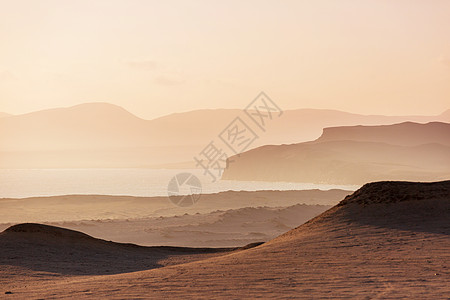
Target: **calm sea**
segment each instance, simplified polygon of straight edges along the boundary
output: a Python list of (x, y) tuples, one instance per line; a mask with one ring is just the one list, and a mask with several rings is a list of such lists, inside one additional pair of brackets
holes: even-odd
[(337, 189), (356, 190), (358, 186), (299, 183), (242, 181), (221, 180), (214, 182), (200, 170), (148, 169), (0, 169), (0, 199), (9, 197), (18, 198), (38, 196), (44, 196), (74, 194), (101, 194), (110, 195), (153, 196), (167, 196), (168, 183), (176, 174), (188, 172), (198, 176), (202, 186), (202, 193), (214, 193), (231, 190), (236, 191), (275, 190), (297, 190), (316, 189), (327, 190), (337, 188)]

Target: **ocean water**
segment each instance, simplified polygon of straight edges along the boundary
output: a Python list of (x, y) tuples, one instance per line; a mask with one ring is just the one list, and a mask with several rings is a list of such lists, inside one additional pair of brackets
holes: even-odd
[[(197, 176), (201, 184), (202, 193), (214, 193), (231, 190), (236, 191), (277, 190), (298, 190), (319, 189), (323, 190), (336, 189), (356, 190), (359, 186), (347, 185), (336, 185), (301, 183), (248, 181), (220, 180), (213, 182), (202, 170), (150, 169), (0, 169), (0, 198), (22, 198), (27, 197), (78, 194), (124, 195), (149, 197), (154, 196), (168, 196), (168, 185), (172, 178), (178, 174), (188, 172)], [(189, 190), (180, 190), (180, 194), (190, 194)]]

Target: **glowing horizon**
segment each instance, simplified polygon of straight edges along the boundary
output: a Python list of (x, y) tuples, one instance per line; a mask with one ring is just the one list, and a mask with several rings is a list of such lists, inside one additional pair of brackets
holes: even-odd
[(0, 1), (0, 35), (3, 41), (0, 51), (0, 112), (19, 114), (50, 108), (71, 106), (89, 102), (105, 102), (119, 105), (139, 117), (150, 119), (172, 113), (199, 109), (242, 108), (263, 89), (285, 110), (303, 108), (333, 109), (362, 114), (401, 115), (437, 115), (448, 109), (450, 100), (450, 1), (396, 1), (223, 1), (106, 1)]

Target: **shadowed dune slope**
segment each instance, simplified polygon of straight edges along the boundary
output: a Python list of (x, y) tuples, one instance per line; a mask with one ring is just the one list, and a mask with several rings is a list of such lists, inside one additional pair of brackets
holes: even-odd
[(302, 225), (271, 241), (273, 243), (289, 237), (295, 237), (297, 233), (310, 229), (316, 230), (320, 227), (326, 227), (333, 230), (332, 224), (339, 226), (343, 224), (362, 226), (366, 225), (401, 230), (420, 231), (439, 234), (450, 235), (450, 188), (450, 181), (415, 183), (417, 182), (387, 181), (366, 184), (352, 194), (346, 197), (334, 207)]
[(116, 299), (127, 298), (182, 298), (186, 299), (213, 298), (354, 298), (364, 299), (381, 298), (437, 299), (449, 297), (450, 267), (450, 230), (449, 226), (450, 212), (450, 181), (431, 183), (382, 182), (367, 184), (336, 206), (304, 224), (258, 247), (222, 256), (189, 263), (133, 273), (70, 279), (17, 287), (13, 292), (20, 297), (70, 298), (87, 298), (91, 297)]
[(154, 247), (144, 247), (133, 244), (117, 243), (95, 238), (77, 231), (48, 225), (28, 223), (11, 226), (0, 234), (0, 265), (5, 265), (23, 267), (31, 270), (73, 275), (102, 274), (110, 274), (152, 269), (166, 265), (196, 260), (214, 255), (218, 255), (255, 246), (256, 244), (250, 245), (240, 248), (198, 248), (158, 246)]

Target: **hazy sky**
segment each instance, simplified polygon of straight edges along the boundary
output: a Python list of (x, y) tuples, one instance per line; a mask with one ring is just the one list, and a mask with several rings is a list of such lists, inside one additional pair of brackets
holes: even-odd
[(0, 111), (15, 113), (88, 102), (109, 102), (117, 104), (144, 118), (150, 118), (170, 113), (203, 108), (244, 108), (262, 89), (284, 109), (301, 108), (329, 108), (368, 114), (437, 114), (450, 107), (450, 1), (396, 1), (392, 0), (316, 1), (228, 1), (114, 1), (72, 0), (38, 1), (0, 0)]

